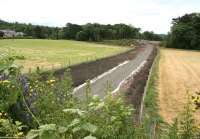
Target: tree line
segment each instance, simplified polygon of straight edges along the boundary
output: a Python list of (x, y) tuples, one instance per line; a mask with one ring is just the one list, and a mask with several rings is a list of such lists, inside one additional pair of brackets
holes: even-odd
[(172, 25), (171, 30), (166, 39), (166, 41), (165, 46), (168, 47), (173, 48), (190, 49), (200, 50), (200, 13), (193, 13), (189, 14), (186, 14), (180, 17), (172, 19)]
[(142, 33), (140, 28), (137, 28), (131, 25), (121, 24), (116, 24), (112, 25), (108, 24), (106, 25), (95, 23), (88, 23), (84, 25), (73, 24), (71, 23), (67, 23), (65, 27), (53, 27), (43, 26), (28, 24), (24, 24), (16, 22), (14, 23), (9, 23), (2, 20), (0, 20), (0, 29), (7, 29), (14, 30), (18, 32), (22, 32), (25, 33), (26, 37), (28, 37), (40, 39), (69, 39), (83, 41), (97, 41), (106, 40), (127, 39), (138, 39), (155, 40), (159, 41), (163, 38), (161, 36), (156, 34), (153, 32), (146, 31)]

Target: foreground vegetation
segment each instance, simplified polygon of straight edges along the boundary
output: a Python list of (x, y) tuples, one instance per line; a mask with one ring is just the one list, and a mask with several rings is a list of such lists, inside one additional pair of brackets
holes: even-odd
[(17, 60), (17, 63), (22, 65), (23, 67), (24, 65), (24, 70), (25, 72), (29, 71), (30, 68), (34, 70), (38, 67), (46, 69), (57, 68), (59, 68), (68, 65), (72, 65), (85, 62), (91, 61), (105, 57), (106, 57), (124, 52), (130, 49), (130, 48), (115, 47), (113, 46), (103, 45), (91, 43), (82, 42), (65, 40), (60, 40), (58, 41), (54, 40), (20, 39), (14, 39), (16, 40), (9, 39), (5, 39), (7, 40), (0, 40), (0, 51), (1, 53), (10, 49), (11, 53), (13, 50), (19, 57), (20, 55), (23, 60)]
[[(0, 136), (13, 137), (21, 137), (25, 136), (29, 139), (47, 139), (45, 138), (52, 139), (60, 138), (67, 139), (94, 139), (98, 138), (103, 139), (140, 139), (153, 138), (153, 137), (161, 139), (174, 139), (178, 138), (183, 139), (192, 139), (198, 137), (198, 131), (196, 126), (192, 117), (192, 111), (189, 102), (184, 111), (183, 117), (171, 125), (164, 124), (157, 114), (158, 105), (157, 107), (156, 100), (157, 96), (152, 87), (155, 85), (155, 76), (157, 70), (153, 70), (150, 82), (150, 90), (147, 95), (145, 101), (145, 115), (141, 123), (134, 122), (133, 115), (134, 111), (133, 106), (125, 103), (122, 97), (113, 97), (111, 93), (111, 85), (107, 82), (107, 90), (106, 88), (107, 95), (104, 100), (100, 100), (97, 96), (90, 96), (90, 85), (88, 80), (87, 88), (85, 92), (86, 96), (85, 100), (81, 102), (74, 97), (72, 91), (73, 90), (71, 86), (72, 82), (68, 71), (66, 71), (65, 79), (58, 79), (50, 75), (46, 81), (41, 79), (39, 70), (34, 74), (28, 75), (30, 76), (21, 75), (20, 68), (16, 67), (13, 63), (16, 57), (5, 54), (1, 54), (0, 65)], [(199, 98), (196, 97), (192, 100), (199, 105)]]
[(122, 98), (114, 99), (110, 93), (110, 85), (108, 85), (107, 95), (104, 101), (100, 100), (97, 96), (92, 96), (91, 97), (89, 83), (86, 92), (86, 101), (80, 102), (73, 96), (71, 84), (72, 84), (70, 76), (67, 71), (64, 79), (57, 79), (51, 76), (50, 75), (47, 81), (40, 80), (40, 71), (33, 75), (27, 76), (21, 75), (19, 68), (16, 68), (13, 64), (14, 57), (10, 57), (9, 55), (1, 55), (1, 65), (0, 100), (1, 115), (0, 128), (0, 136), (25, 136), (27, 133), (27, 138), (53, 138), (51, 139), (60, 138), (72, 139), (85, 138), (105, 138), (124, 137), (128, 138), (133, 135), (134, 130), (132, 124), (133, 119), (132, 118), (133, 107), (125, 104)]

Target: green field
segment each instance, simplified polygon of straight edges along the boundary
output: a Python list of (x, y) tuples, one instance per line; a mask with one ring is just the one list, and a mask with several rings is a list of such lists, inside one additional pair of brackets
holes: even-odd
[(101, 58), (106, 57), (120, 53), (126, 51), (131, 48), (116, 47), (108, 45), (104, 45), (84, 42), (65, 40), (48, 40), (20, 39), (10, 40), (12, 39), (8, 39), (6, 40), (0, 40), (0, 52), (10, 51), (15, 53), (16, 54), (22, 56), (22, 54), (25, 58), (25, 60), (19, 60), (18, 59), (17, 64), (23, 65), (24, 69), (23, 71), (26, 72), (30, 69), (35, 70), (37, 66), (43, 69), (59, 68), (64, 66), (76, 64)]

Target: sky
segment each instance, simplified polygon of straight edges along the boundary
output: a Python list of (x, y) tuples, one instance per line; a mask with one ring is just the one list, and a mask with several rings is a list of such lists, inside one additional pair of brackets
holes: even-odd
[(11, 22), (31, 23), (33, 24), (53, 26), (63, 27), (67, 22), (79, 24), (91, 23), (112, 24), (121, 23), (130, 24), (136, 27), (140, 27), (144, 31), (153, 31), (160, 34), (165, 34), (170, 31), (171, 22), (173, 18), (184, 15), (185, 13), (200, 12), (200, 0), (0, 0), (0, 19)]

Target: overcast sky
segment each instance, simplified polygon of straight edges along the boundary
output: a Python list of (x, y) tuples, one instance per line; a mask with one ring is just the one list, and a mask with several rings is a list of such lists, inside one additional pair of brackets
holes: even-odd
[(64, 26), (68, 22), (80, 24), (84, 24), (90, 22), (96, 22), (104, 24), (109, 24), (122, 23), (131, 24), (134, 26), (139, 27), (143, 30), (153, 31), (157, 33), (166, 33), (170, 30), (171, 20), (174, 17), (180, 16), (186, 13), (196, 12), (200, 12), (200, 0), (0, 0), (0, 19), (13, 22), (16, 21), (26, 23), (30, 23), (43, 25), (54, 26)]

